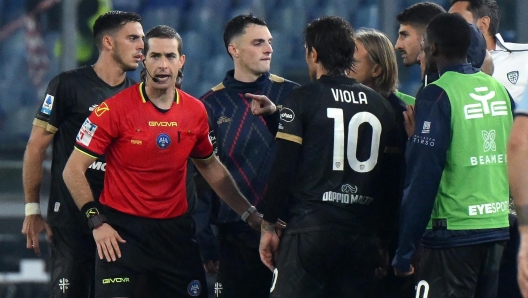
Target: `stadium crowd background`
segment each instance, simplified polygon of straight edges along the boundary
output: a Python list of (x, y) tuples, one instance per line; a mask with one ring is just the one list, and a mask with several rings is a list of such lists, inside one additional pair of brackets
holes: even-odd
[[(239, 14), (250, 12), (265, 19), (273, 36), (273, 51), (271, 72), (300, 83), (308, 82), (308, 78), (302, 42), (302, 31), (306, 23), (315, 18), (326, 15), (336, 15), (347, 19), (355, 29), (369, 27), (384, 31), (395, 43), (398, 27), (395, 15), (408, 6), (421, 1), (411, 0), (70, 0), (0, 0), (0, 230), (0, 297), (47, 297), (37, 289), (45, 287), (46, 275), (39, 275), (40, 262), (21, 265), (21, 259), (36, 259), (33, 251), (25, 249), (25, 238), (20, 232), (23, 215), (23, 193), (21, 177), (22, 157), (31, 128), (31, 124), (49, 80), (69, 65), (87, 65), (95, 62), (97, 51), (91, 37), (91, 26), (98, 15), (109, 10), (135, 11), (141, 15), (144, 32), (159, 24), (165, 24), (177, 29), (183, 38), (184, 52), (187, 56), (183, 89), (197, 98), (222, 80), (227, 70), (232, 69), (232, 62), (223, 45), (222, 34), (226, 21)], [(497, 0), (500, 7), (501, 17), (499, 31), (506, 41), (528, 43), (528, 33), (521, 30), (520, 25), (528, 20), (528, 0)], [(62, 29), (64, 6), (74, 2), (75, 23), (69, 25), (76, 36), (76, 60), (68, 64), (60, 57), (70, 49), (62, 47), (68, 44), (62, 37), (67, 30)], [(414, 95), (420, 85), (419, 79), (420, 70), (418, 66), (406, 68), (399, 64), (399, 91)], [(42, 185), (42, 206), (47, 203), (46, 197), (49, 192), (47, 185)], [(430, 0), (448, 9), (450, 0)], [(24, 265), (35, 274), (24, 276)], [(139, 80), (139, 70), (130, 74), (135, 80)], [(36, 287), (20, 287), (25, 283), (34, 283)]]

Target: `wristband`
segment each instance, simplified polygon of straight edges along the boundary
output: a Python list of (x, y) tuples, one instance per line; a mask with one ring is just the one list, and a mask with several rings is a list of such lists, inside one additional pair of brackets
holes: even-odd
[(96, 229), (101, 226), (106, 222), (106, 217), (101, 214), (100, 214), (96, 204), (94, 201), (91, 201), (82, 206), (81, 211), (87, 218), (89, 227), (92, 229)]
[(32, 203), (26, 203), (25, 206), (25, 216), (34, 215), (39, 215), (41, 214), (40, 205), (39, 203), (34, 202)]
[(241, 217), (242, 221), (247, 222), (247, 220), (251, 215), (252, 214), (257, 211), (256, 207), (254, 206), (250, 206), (242, 215)]

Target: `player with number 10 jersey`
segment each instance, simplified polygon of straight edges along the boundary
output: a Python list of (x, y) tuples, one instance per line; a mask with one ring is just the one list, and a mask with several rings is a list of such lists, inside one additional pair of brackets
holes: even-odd
[[(376, 297), (376, 269), (383, 266), (380, 251), (380, 235), (397, 214), (399, 202), (384, 194), (385, 184), (395, 185), (383, 175), (388, 171), (384, 162), (386, 145), (395, 137), (396, 120), (391, 106), (387, 100), (371, 89), (346, 76), (346, 72), (352, 69), (355, 44), (352, 27), (343, 19), (338, 17), (325, 17), (312, 21), (305, 30), (306, 59), (312, 82), (293, 90), (281, 108), (278, 132), (276, 136), (278, 149), (264, 202), (264, 218), (261, 228), (260, 256), (265, 265), (274, 271), (270, 298), (295, 297)], [(279, 240), (275, 227), (279, 211), (288, 210), (287, 227)], [(275, 265), (272, 255), (276, 250), (279, 254)]]
[(381, 194), (383, 188), (382, 163), (386, 143), (396, 123), (388, 101), (371, 89), (346, 76), (322, 76), (319, 80), (295, 90), (289, 98), (280, 112), (281, 118), (277, 138), (297, 143), (302, 145), (291, 193), (290, 219), (288, 223), (289, 228), (311, 228), (327, 226), (339, 229), (350, 229), (365, 232), (378, 230), (380, 223), (378, 216), (381, 208), (386, 205)]

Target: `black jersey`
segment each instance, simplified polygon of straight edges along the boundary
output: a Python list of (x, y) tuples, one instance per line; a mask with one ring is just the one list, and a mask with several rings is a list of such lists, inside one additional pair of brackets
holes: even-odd
[(323, 76), (318, 80), (294, 90), (280, 111), (280, 123), (277, 138), (301, 144), (300, 154), (296, 169), (291, 195), (290, 220), (287, 225), (291, 228), (311, 228), (337, 225), (347, 228), (358, 228), (364, 230), (376, 227), (386, 199), (381, 194), (385, 182), (382, 176), (384, 152), (389, 140), (395, 138), (394, 128), (396, 124), (394, 114), (388, 101), (376, 92), (352, 79), (342, 76)]
[[(49, 84), (42, 105), (39, 107), (33, 124), (44, 128), (48, 131), (54, 133), (51, 175), (51, 186), (48, 209), (48, 221), (51, 226), (57, 226), (72, 225), (72, 220), (82, 222), (82, 226), (86, 226), (84, 217), (80, 215), (71, 195), (63, 181), (62, 174), (67, 161), (73, 150), (77, 134), (83, 123), (93, 110), (96, 113), (104, 112), (105, 107), (97, 107), (100, 103), (124, 89), (135, 83), (128, 77), (119, 85), (112, 87), (99, 78), (91, 66), (87, 66), (62, 73), (53, 78)], [(86, 171), (86, 176), (91, 187), (95, 200), (97, 200), (103, 188), (104, 174), (106, 164), (103, 157), (94, 161)]]

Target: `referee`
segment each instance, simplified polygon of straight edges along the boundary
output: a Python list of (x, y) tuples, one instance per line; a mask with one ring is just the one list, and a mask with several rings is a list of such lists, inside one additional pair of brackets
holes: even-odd
[[(77, 143), (64, 171), (64, 179), (77, 205), (86, 218), (92, 230), (99, 256), (96, 266), (96, 297), (131, 297), (141, 276), (146, 275), (155, 297), (207, 297), (205, 277), (194, 235), (194, 223), (187, 209), (185, 177), (188, 157), (192, 158), (197, 168), (211, 186), (235, 211), (248, 220), (249, 224), (256, 228), (261, 221), (261, 217), (240, 193), (226, 169), (215, 157), (208, 136), (209, 131), (205, 109), (201, 102), (175, 87), (178, 72), (184, 65), (185, 57), (182, 53), (182, 41), (180, 35), (173, 29), (167, 26), (156, 26), (148, 32), (145, 39), (145, 55), (144, 64), (147, 76), (146, 81), (126, 89), (101, 104), (102, 109), (92, 114), (84, 123), (77, 137)], [(104, 189), (100, 201), (103, 207), (99, 209), (95, 204), (84, 174), (87, 168), (95, 158), (104, 154), (107, 158), (107, 172)]]

